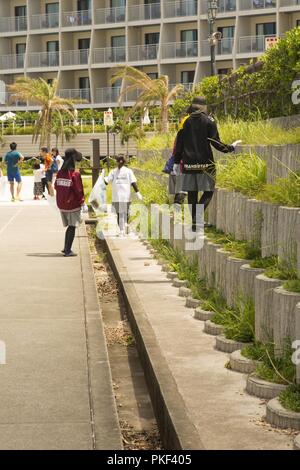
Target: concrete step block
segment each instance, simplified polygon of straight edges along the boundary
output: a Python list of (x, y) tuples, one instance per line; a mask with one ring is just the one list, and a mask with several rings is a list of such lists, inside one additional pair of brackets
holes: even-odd
[(266, 412), (266, 421), (273, 426), (278, 428), (287, 429), (295, 429), (300, 431), (300, 413), (295, 412), (285, 409), (279, 402), (278, 398), (274, 398), (268, 402)]
[(186, 307), (189, 308), (194, 308), (194, 309), (200, 305), (200, 300), (196, 299), (192, 298), (194, 297), (188, 296), (186, 299)]
[(231, 369), (237, 372), (243, 373), (245, 374), (249, 374), (253, 373), (255, 369), (258, 364), (258, 361), (256, 361), (249, 359), (245, 357), (241, 354), (241, 350), (236, 350), (230, 354), (230, 363)]
[(203, 310), (199, 305), (195, 310), (194, 313), (194, 318), (198, 320), (204, 321), (208, 320), (212, 318), (214, 314), (214, 312), (210, 311)]
[(278, 384), (266, 381), (260, 378), (253, 374), (248, 376), (246, 386), (246, 391), (251, 395), (268, 400), (277, 397), (281, 392), (281, 391), (285, 390), (287, 386), (282, 384)]
[(247, 345), (247, 343), (244, 343), (230, 339), (227, 339), (224, 335), (220, 335), (216, 337), (216, 342), (215, 346), (217, 350), (227, 353), (231, 353), (242, 348), (243, 347)]
[(206, 320), (204, 324), (204, 332), (211, 335), (216, 336), (222, 334), (224, 329), (223, 326), (215, 324), (210, 320)]

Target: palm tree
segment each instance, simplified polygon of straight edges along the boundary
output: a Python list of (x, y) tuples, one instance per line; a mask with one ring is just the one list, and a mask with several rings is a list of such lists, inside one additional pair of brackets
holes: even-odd
[(40, 106), (40, 111), (34, 127), (33, 140), (35, 144), (40, 138), (40, 146), (46, 145), (49, 149), (51, 144), (51, 136), (55, 122), (55, 131), (61, 138), (61, 142), (63, 146), (65, 136), (64, 123), (64, 115), (74, 122), (75, 118), (75, 104), (84, 102), (83, 100), (67, 99), (58, 96), (58, 80), (54, 79), (52, 83), (47, 83), (43, 78), (33, 79), (22, 77), (17, 79), (15, 83), (8, 87), (13, 94), (13, 102), (18, 100), (26, 102), (30, 101)]
[(138, 90), (140, 93), (134, 106), (126, 112), (125, 118), (129, 118), (136, 110), (142, 110), (157, 103), (160, 108), (160, 118), (159, 122), (161, 132), (167, 132), (169, 127), (168, 114), (169, 116), (169, 103), (177, 97), (184, 89), (183, 85), (179, 84), (175, 85), (171, 90), (169, 84), (169, 76), (163, 75), (156, 79), (152, 79), (145, 73), (131, 66), (125, 66), (117, 71), (112, 77), (111, 82), (115, 83), (121, 80), (124, 80), (125, 85), (121, 91), (120, 96), (120, 101), (122, 101), (126, 93)]

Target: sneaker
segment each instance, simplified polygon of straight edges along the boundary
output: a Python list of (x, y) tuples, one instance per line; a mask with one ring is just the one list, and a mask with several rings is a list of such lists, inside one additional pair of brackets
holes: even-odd
[(13, 199), (12, 197), (11, 202), (15, 202), (16, 201), (14, 197)]
[(74, 257), (78, 255), (76, 254), (72, 251), (71, 251), (67, 253), (65, 251), (64, 253), (64, 257)]

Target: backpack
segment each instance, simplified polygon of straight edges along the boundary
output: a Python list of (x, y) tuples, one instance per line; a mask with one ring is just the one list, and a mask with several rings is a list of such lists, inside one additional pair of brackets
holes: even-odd
[(164, 169), (163, 170), (164, 173), (171, 174), (172, 170), (173, 170), (174, 162), (174, 156), (172, 155), (168, 160), (165, 165)]
[(53, 157), (53, 162), (51, 166), (51, 170), (53, 173), (57, 173), (58, 171), (58, 164), (56, 158), (57, 157)]

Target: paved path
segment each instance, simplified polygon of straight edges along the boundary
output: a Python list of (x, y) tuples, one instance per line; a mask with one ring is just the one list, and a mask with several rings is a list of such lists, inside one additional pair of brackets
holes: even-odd
[[(203, 332), (203, 322), (194, 319), (192, 309), (185, 308), (185, 299), (178, 297), (178, 290), (173, 286), (159, 266), (139, 240), (123, 239), (108, 239), (108, 245), (126, 293), (132, 300), (132, 309), (140, 333), (142, 332), (145, 347), (160, 386), (160, 392), (155, 396), (163, 396), (174, 425), (178, 433), (186, 443), (191, 435), (189, 420), (198, 434), (198, 448), (218, 450), (225, 449), (254, 449), (258, 450), (273, 449), (292, 449), (292, 438), (283, 432), (275, 430), (260, 421), (266, 410), (264, 401), (248, 395), (245, 391), (245, 375), (228, 370), (225, 366), (229, 356), (214, 349), (215, 338)], [(187, 419), (179, 410), (180, 405), (184, 409)], [(178, 401), (174, 403), (174, 395), (178, 393)], [(195, 445), (196, 437), (190, 445)]]
[[(64, 232), (58, 215), (49, 206), (47, 202), (32, 201), (28, 199), (21, 203), (0, 202), (0, 340), (6, 344), (6, 364), (0, 364), (0, 449), (113, 449), (121, 447), (121, 442), (105, 342), (94, 280), (92, 273), (85, 230), (81, 230), (74, 247), (79, 257), (64, 259), (61, 254)], [(26, 179), (24, 195), (30, 197), (31, 180)]]

